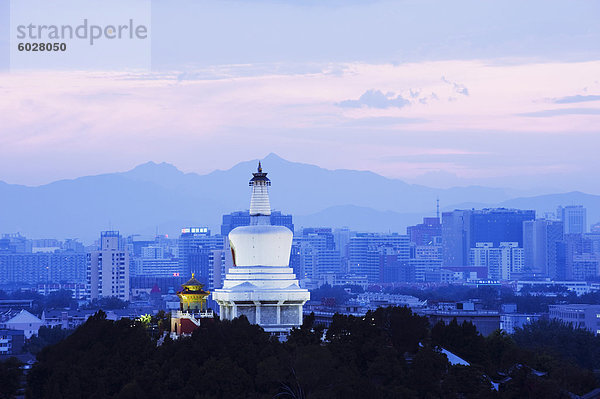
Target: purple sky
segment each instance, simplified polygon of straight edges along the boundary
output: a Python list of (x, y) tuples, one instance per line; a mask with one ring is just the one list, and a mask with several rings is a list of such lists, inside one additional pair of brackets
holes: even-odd
[(283, 1), (227, 2), (215, 4), (183, 2), (167, 9), (165, 2), (153, 4), (152, 72), (94, 70), (81, 72), (39, 69), (35, 71), (0, 73), (0, 181), (32, 185), (83, 175), (125, 170), (149, 160), (170, 162), (182, 170), (203, 173), (274, 152), (287, 159), (326, 167), (371, 170), (386, 176), (434, 186), (476, 184), (544, 191), (579, 190), (599, 195), (600, 145), (600, 11), (599, 2), (484, 2), (457, 2), (449, 9), (446, 2), (393, 1), (308, 3), (300, 5)]

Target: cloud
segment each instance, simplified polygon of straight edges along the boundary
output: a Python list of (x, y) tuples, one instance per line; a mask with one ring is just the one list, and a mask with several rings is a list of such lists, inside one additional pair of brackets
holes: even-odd
[(400, 95), (394, 96), (394, 92), (389, 92), (385, 94), (382, 91), (371, 89), (361, 95), (358, 100), (345, 100), (337, 103), (338, 106), (346, 108), (359, 108), (363, 107), (383, 109), (393, 107), (401, 108), (410, 104), (410, 101), (404, 98)]
[[(2, 180), (28, 184), (36, 184), (62, 178), (127, 168), (150, 159), (173, 162), (188, 172), (230, 167), (235, 159), (247, 159), (249, 148), (262, 143), (292, 159), (323, 163), (330, 168), (352, 167), (373, 170), (399, 177), (415, 174), (416, 166), (423, 168), (422, 162), (391, 163), (375, 162), (376, 157), (403, 154), (405, 145), (431, 145), (491, 152), (484, 156), (449, 156), (449, 160), (426, 158), (431, 163), (452, 163), (466, 174), (486, 177), (511, 176), (525, 186), (525, 171), (535, 170), (529, 161), (533, 155), (546, 163), (558, 159), (566, 159), (581, 170), (597, 170), (600, 165), (593, 143), (598, 131), (598, 111), (573, 111), (566, 108), (600, 108), (600, 102), (573, 104), (553, 104), (552, 100), (574, 94), (600, 94), (600, 85), (591, 85), (599, 79), (600, 61), (492, 66), (482, 61), (446, 61), (398, 65), (354, 63), (330, 66), (346, 69), (342, 77), (325, 74), (275, 74), (276, 70), (254, 77), (177, 81), (178, 74), (186, 71), (211, 73), (211, 69), (188, 69), (147, 74), (157, 79), (122, 79), (135, 75), (126, 73), (45, 72), (0, 74), (0, 112), (5, 116), (0, 127), (0, 165)], [(387, 101), (400, 95), (411, 104), (399, 108), (342, 108), (334, 105), (341, 100), (357, 100), (368, 89), (380, 90)], [(588, 190), (596, 188), (591, 174), (572, 174), (572, 181), (565, 179), (555, 186)], [(553, 109), (567, 109), (558, 112), (589, 114), (540, 118), (523, 117), (519, 113)], [(471, 91), (468, 97), (455, 93), (454, 86), (441, 80), (442, 76), (465, 84)], [(214, 76), (239, 76), (234, 66), (212, 67)], [(23, 159), (34, 159), (18, 168), (10, 167)], [(110, 166), (103, 156), (107, 151), (112, 154)], [(588, 93), (583, 92), (582, 81), (591, 86)], [(506, 171), (506, 165), (516, 165), (514, 170)], [(412, 98), (409, 89), (420, 94)], [(427, 106), (418, 102), (427, 97)], [(231, 142), (241, 143), (231, 150)], [(437, 169), (455, 171), (457, 167)], [(458, 100), (447, 102), (448, 95)], [(335, 158), (325, 154), (340, 153)], [(330, 65), (320, 64), (322, 70)]]
[(535, 117), (549, 117), (565, 115), (600, 115), (600, 109), (588, 108), (572, 108), (568, 109), (554, 109), (538, 111), (534, 112), (517, 114), (518, 116)]
[(576, 95), (572, 96), (568, 96), (556, 99), (552, 102), (559, 104), (563, 104), (578, 103), (592, 101), (600, 101), (600, 95)]
[(464, 85), (459, 83), (453, 82), (447, 79), (443, 76), (442, 77), (442, 81), (452, 86), (454, 90), (457, 94), (460, 94), (465, 96), (469, 96), (469, 92), (467, 87)]

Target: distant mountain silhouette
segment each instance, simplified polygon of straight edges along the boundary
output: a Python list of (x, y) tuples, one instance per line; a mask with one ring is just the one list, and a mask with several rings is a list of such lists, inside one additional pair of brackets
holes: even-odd
[[(148, 162), (125, 172), (82, 177), (70, 180), (62, 180), (36, 187), (31, 187), (0, 182), (0, 233), (20, 232), (30, 237), (77, 237), (88, 243), (96, 239), (100, 231), (111, 228), (120, 230), (124, 234), (152, 234), (157, 230), (162, 233), (176, 234), (181, 227), (192, 225), (210, 226), (217, 233), (222, 214), (238, 210), (248, 209), (250, 195), (248, 181), (256, 167), (258, 159), (239, 163), (227, 171), (218, 170), (205, 175), (181, 172), (172, 164)], [(422, 216), (433, 216), (435, 212), (435, 201), (438, 196), (443, 209), (499, 206), (535, 209), (539, 212), (552, 211), (559, 205), (582, 204), (588, 207), (588, 223), (600, 221), (600, 197), (577, 192), (545, 195), (526, 198), (515, 198), (510, 189), (492, 188), (476, 186), (439, 189), (405, 183), (400, 180), (387, 178), (368, 171), (342, 170), (328, 170), (312, 165), (287, 161), (274, 154), (270, 154), (262, 160), (264, 169), (273, 183), (271, 191), (271, 203), (274, 209), (294, 214), (296, 226), (327, 225), (369, 231), (390, 231), (404, 232), (406, 225), (418, 222)]]

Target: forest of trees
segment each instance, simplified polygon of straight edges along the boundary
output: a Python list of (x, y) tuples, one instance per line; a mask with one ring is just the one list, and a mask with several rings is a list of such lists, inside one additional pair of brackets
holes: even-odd
[[(576, 338), (571, 350), (578, 345), (598, 345), (597, 336), (583, 334), (563, 325), (542, 325), (518, 331), (514, 338), (499, 332), (483, 338), (471, 323), (430, 326), (427, 318), (413, 314), (408, 308), (391, 307), (369, 312), (364, 318), (336, 315), (325, 334), (322, 326), (314, 325), (314, 317), (306, 317), (303, 327), (292, 331), (287, 342), (280, 342), (243, 317), (231, 321), (209, 320), (190, 337), (173, 341), (167, 338), (159, 347), (146, 325), (132, 320), (108, 321), (103, 312), (99, 312), (73, 333), (57, 344), (46, 347), (38, 355), (38, 362), (28, 374), (28, 398), (159, 398), (172, 397), (201, 398), (551, 398), (568, 398), (568, 393), (583, 394), (600, 385), (590, 369), (597, 367), (592, 352), (587, 360), (557, 349), (552, 329), (563, 329), (559, 339)], [(471, 366), (452, 366), (440, 350), (441, 346), (470, 362)], [(493, 389), (492, 382), (500, 382), (498, 390)]]

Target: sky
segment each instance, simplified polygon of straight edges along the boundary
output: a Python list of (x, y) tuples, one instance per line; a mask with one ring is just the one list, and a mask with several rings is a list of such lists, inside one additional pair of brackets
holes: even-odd
[[(436, 187), (476, 184), (544, 192), (582, 191), (600, 195), (600, 23), (600, 1), (282, 1), (184, 1), (139, 3), (151, 11), (150, 69), (111, 67), (111, 59), (88, 57), (86, 68), (74, 69), (39, 62), (34, 68), (0, 68), (0, 180), (10, 183), (36, 185), (64, 178), (126, 170), (146, 161), (170, 162), (183, 171), (205, 173), (274, 152), (289, 160), (319, 165), (324, 168), (370, 170), (385, 176)], [(0, 21), (8, 20), (8, 7), (0, 7)], [(8, 46), (5, 23), (0, 51)]]

